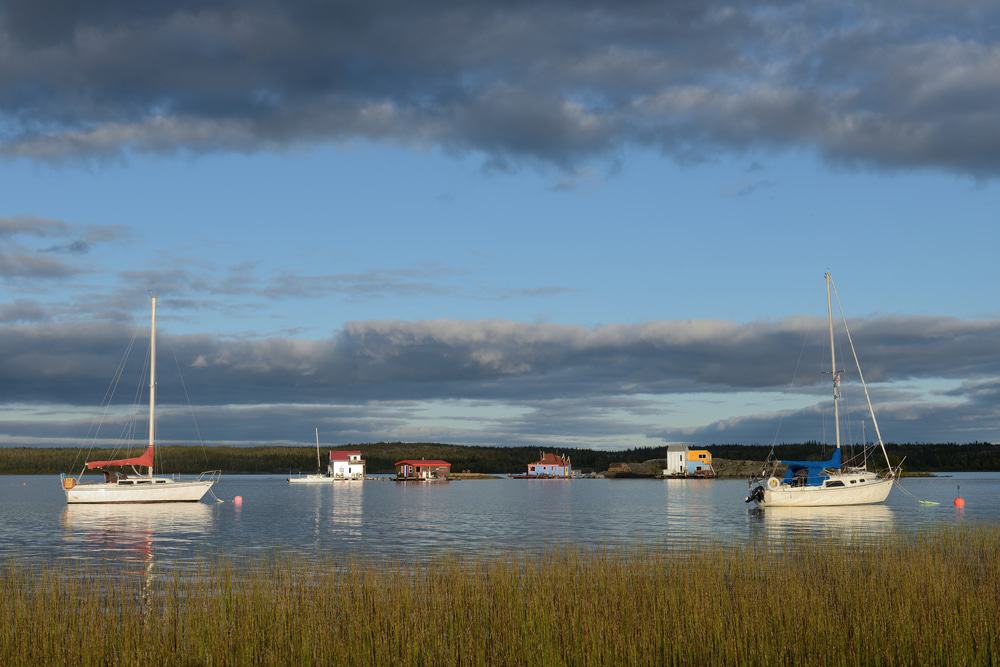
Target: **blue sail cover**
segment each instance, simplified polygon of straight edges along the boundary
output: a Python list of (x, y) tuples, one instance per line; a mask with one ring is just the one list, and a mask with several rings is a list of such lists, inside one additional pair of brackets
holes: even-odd
[(807, 486), (821, 486), (826, 477), (823, 473), (824, 469), (841, 467), (841, 449), (835, 449), (831, 459), (824, 461), (808, 461), (780, 460), (787, 468), (783, 481), (791, 485), (795, 479), (805, 477)]

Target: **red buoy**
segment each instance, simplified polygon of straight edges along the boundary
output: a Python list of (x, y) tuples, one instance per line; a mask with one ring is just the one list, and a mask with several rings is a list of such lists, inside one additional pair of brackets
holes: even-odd
[(963, 497), (959, 496), (954, 499), (953, 503), (956, 508), (964, 508), (965, 506), (965, 500)]
[(243, 497), (238, 495), (234, 497), (233, 502), (236, 507), (241, 507), (243, 503)]

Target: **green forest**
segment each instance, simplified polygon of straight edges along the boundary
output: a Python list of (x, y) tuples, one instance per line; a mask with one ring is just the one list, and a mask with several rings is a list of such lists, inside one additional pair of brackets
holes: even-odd
[[(935, 444), (914, 444), (886, 443), (886, 450), (894, 467), (901, 462), (905, 471), (917, 472), (1000, 471), (1000, 445), (983, 442), (966, 444), (949, 443)], [(773, 448), (776, 458), (800, 460), (815, 460), (829, 458), (833, 446), (810, 442), (801, 444), (790, 444), (778, 445)], [(765, 460), (772, 449), (769, 445), (751, 445), (725, 444), (706, 447), (718, 458), (746, 460)], [(860, 446), (845, 446), (843, 456), (845, 463), (850, 456), (862, 454)], [(881, 452), (877, 447), (873, 450), (869, 444), (869, 458), (875, 456), (877, 461), (883, 461)]]
[[(255, 446), (251, 447), (162, 445), (157, 448), (157, 471), (166, 474), (176, 473), (187, 474), (217, 469), (227, 473), (283, 473), (314, 470), (316, 466), (315, 448), (309, 447), (285, 446)], [(406, 458), (437, 458), (449, 461), (454, 472), (523, 473), (528, 463), (537, 459), (540, 449), (532, 447), (469, 446), (456, 444), (382, 442), (339, 446), (338, 449), (356, 449), (362, 452), (370, 473), (392, 473), (394, 461)], [(887, 449), (894, 464), (905, 458), (904, 469), (911, 472), (930, 472), (1000, 470), (1000, 445), (985, 443), (966, 444), (889, 444)], [(95, 449), (88, 452), (75, 447), (51, 448), (25, 447), (0, 447), (0, 474), (38, 474), (79, 473), (86, 459), (95, 460), (123, 456), (122, 451)], [(571, 448), (549, 450), (570, 456), (577, 471), (605, 471), (615, 462), (638, 462), (666, 457), (666, 447), (647, 447), (611, 451)], [(723, 444), (706, 447), (716, 458), (763, 461), (771, 450), (771, 446)], [(818, 459), (830, 456), (830, 447), (810, 442), (796, 445), (779, 445), (773, 449), (779, 458)], [(325, 459), (328, 448), (321, 450)]]

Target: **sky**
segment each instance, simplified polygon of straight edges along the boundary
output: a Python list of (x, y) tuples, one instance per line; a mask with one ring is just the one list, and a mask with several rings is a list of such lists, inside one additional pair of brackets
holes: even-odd
[[(1000, 246), (1000, 8), (990, 2), (902, 3), (579, 2), (156, 2), (13, 0), (0, 6), (0, 445), (115, 443), (142, 436), (149, 294), (159, 296), (159, 432), (164, 442), (310, 443), (314, 426), (326, 442), (419, 441), (612, 449), (668, 443), (773, 443), (833, 438), (824, 272), (833, 274), (887, 442), (1000, 441), (1000, 308), (996, 248)], [(844, 373), (845, 438), (854, 442), (873, 431), (838, 311), (838, 354)]]

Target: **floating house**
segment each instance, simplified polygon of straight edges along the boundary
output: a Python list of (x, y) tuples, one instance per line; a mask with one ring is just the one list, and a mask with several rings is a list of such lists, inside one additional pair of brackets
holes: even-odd
[(663, 477), (687, 477), (691, 476), (702, 477), (711, 477), (715, 474), (712, 465), (712, 457), (710, 452), (706, 450), (691, 450), (685, 445), (669, 445), (667, 449), (667, 462), (662, 471)]
[(687, 455), (687, 476), (710, 477), (714, 476), (714, 470), (712, 466), (712, 456), (710, 452), (706, 450), (688, 450)]
[(442, 460), (433, 460), (421, 459), (417, 460), (409, 459), (398, 461), (394, 464), (396, 471), (395, 481), (445, 481), (450, 473), (451, 464)]
[(331, 450), (329, 454), (328, 475), (334, 479), (349, 480), (363, 480), (365, 476), (365, 462), (362, 458), (362, 452), (354, 450)]
[(570, 458), (565, 456), (544, 452), (540, 452), (540, 457), (538, 461), (528, 464), (527, 473), (527, 477), (552, 478), (568, 478), (572, 476), (572, 466)]
[(664, 477), (686, 476), (687, 472), (687, 446), (681, 445), (669, 445), (667, 448), (667, 463), (662, 473)]

